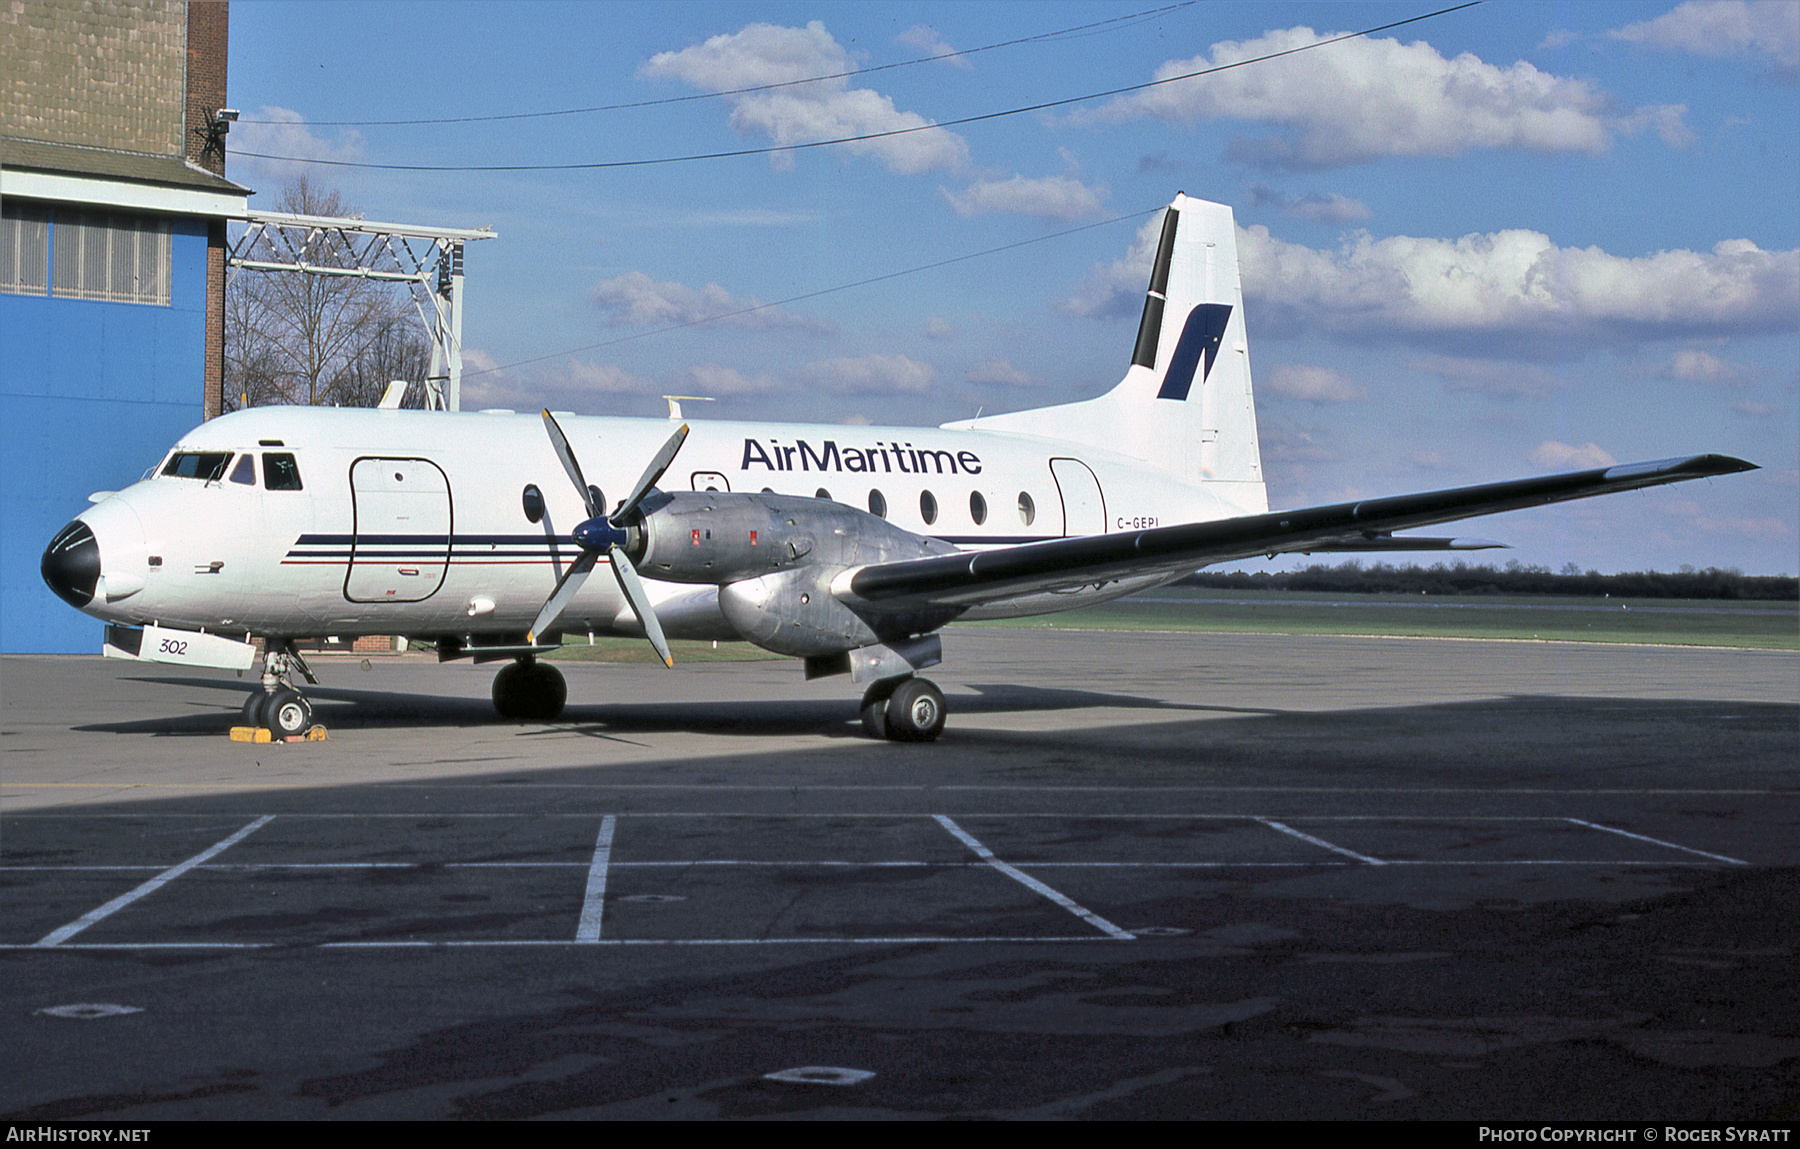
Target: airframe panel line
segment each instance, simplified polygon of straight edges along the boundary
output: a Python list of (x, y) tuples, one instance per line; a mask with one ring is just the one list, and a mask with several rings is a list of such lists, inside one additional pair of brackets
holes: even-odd
[(582, 943), (597, 943), (600, 939), (607, 877), (616, 823), (615, 815), (608, 814), (602, 819), (588, 876), (585, 895), (575, 940)]
[(1115, 939), (1122, 940), (1136, 940), (1134, 935), (1088, 910), (1046, 884), (1001, 861), (987, 848), (946, 815), (933, 815), (934, 820), (980, 857), (986, 864), (1060, 906)]
[(1586, 827), (1682, 851), (1718, 861), (1738, 865), (1749, 865), (1750, 863), (1727, 856), (1707, 852), (1673, 843), (1572, 817), (1567, 817), (1566, 821)]
[(1366, 864), (1379, 866), (1387, 863), (1379, 859), (1358, 853), (1297, 830), (1282, 823), (1263, 817), (1257, 817), (1253, 820), (1307, 842), (1341, 855), (1355, 859)]
[(53, 931), (34, 944), (34, 948), (46, 948), (60, 945), (66, 940), (204, 863), (273, 820), (275, 814), (261, 816), (229, 836), (189, 859), (164, 871), (130, 891), (117, 897), (77, 919)]

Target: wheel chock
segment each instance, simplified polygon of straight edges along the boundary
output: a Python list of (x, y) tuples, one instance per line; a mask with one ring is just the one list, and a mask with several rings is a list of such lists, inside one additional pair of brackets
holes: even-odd
[(256, 743), (269, 743), (273, 740), (271, 732), (265, 727), (232, 726), (229, 733), (230, 740), (235, 742)]
[(315, 724), (307, 730), (303, 737), (303, 741), (324, 741), (329, 739), (326, 728), (320, 724)]

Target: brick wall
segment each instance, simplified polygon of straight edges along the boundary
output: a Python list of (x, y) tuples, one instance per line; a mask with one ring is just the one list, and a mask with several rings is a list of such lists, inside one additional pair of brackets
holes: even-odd
[(226, 0), (189, 0), (186, 15), (186, 78), (185, 155), (191, 161), (222, 177), (225, 172), (224, 150), (205, 151), (208, 122), (218, 110), (227, 106), (228, 5)]

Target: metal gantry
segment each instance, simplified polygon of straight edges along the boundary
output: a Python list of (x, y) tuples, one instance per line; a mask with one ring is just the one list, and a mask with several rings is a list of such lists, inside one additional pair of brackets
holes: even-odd
[(432, 409), (459, 410), (462, 354), (463, 243), (497, 236), (490, 228), (446, 228), (247, 209), (240, 218), (246, 225), (238, 236), (228, 237), (227, 262), (230, 268), (253, 271), (352, 277), (406, 283), (431, 340), (431, 365), (425, 384)]

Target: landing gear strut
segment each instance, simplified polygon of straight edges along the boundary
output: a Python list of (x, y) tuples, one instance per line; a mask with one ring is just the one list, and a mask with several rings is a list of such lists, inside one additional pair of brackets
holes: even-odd
[(535, 721), (551, 721), (560, 715), (566, 702), (567, 688), (564, 678), (556, 668), (538, 662), (527, 655), (501, 669), (493, 682), (492, 693), (495, 708), (502, 718)]
[(943, 693), (929, 680), (913, 676), (877, 680), (864, 694), (861, 711), (864, 728), (872, 737), (898, 741), (932, 741), (939, 736), (945, 724), (945, 706)]
[(244, 725), (268, 728), (276, 739), (303, 735), (313, 724), (313, 712), (309, 701), (291, 683), (291, 677), (296, 671), (315, 686), (317, 681), (290, 639), (269, 639), (266, 645), (261, 688), (248, 696), (242, 708)]

